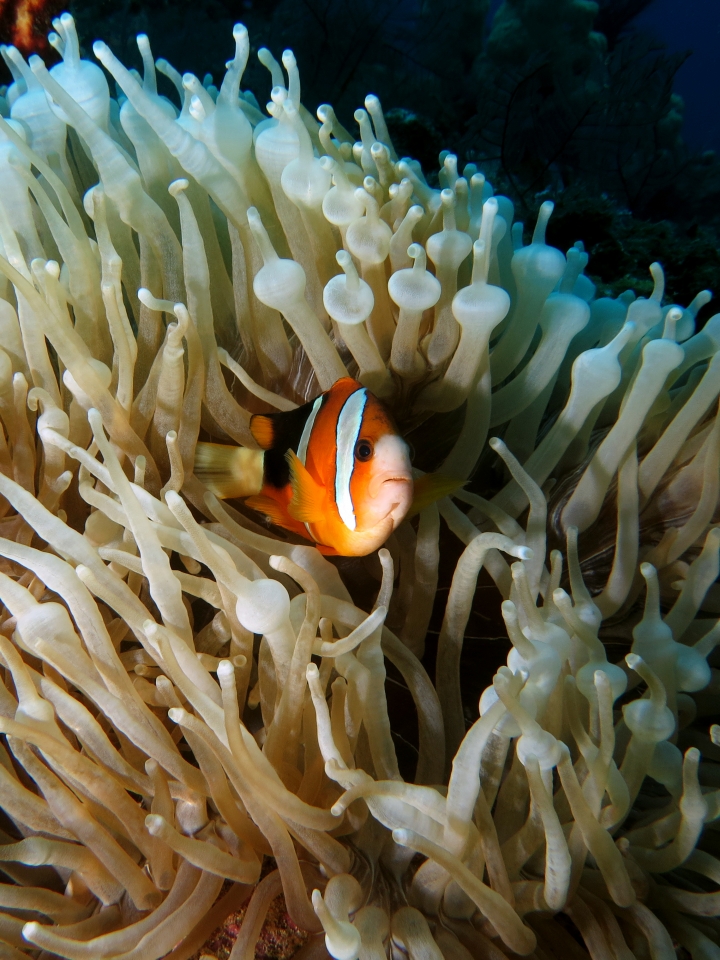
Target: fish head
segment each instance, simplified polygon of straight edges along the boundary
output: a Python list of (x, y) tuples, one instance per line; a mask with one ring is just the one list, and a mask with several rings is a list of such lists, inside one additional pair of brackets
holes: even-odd
[(357, 528), (359, 532), (369, 531), (380, 526), (387, 531), (386, 536), (398, 527), (407, 514), (412, 503), (414, 488), (408, 446), (396, 432), (384, 432), (375, 438), (362, 436), (358, 439), (355, 449), (355, 473), (353, 479), (355, 510), (357, 518)]
[(308, 532), (323, 549), (347, 556), (365, 555), (380, 547), (406, 516), (412, 504), (414, 487), (408, 446), (400, 435), (389, 410), (359, 382), (349, 378), (343, 378), (324, 394), (303, 432), (297, 455), (290, 453), (292, 497), (289, 506), (291, 516), (307, 525)]

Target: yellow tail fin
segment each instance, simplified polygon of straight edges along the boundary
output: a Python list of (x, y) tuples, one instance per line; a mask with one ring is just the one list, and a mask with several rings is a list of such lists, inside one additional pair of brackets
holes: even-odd
[(194, 466), (194, 474), (209, 490), (221, 499), (252, 496), (259, 493), (263, 484), (263, 464), (264, 452), (235, 446), (199, 442), (196, 446)]

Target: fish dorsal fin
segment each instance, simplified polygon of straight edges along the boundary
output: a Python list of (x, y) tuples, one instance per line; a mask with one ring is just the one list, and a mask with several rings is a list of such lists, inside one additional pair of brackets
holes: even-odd
[(293, 451), (289, 450), (286, 455), (290, 471), (290, 481), (292, 489), (292, 498), (288, 507), (288, 511), (291, 517), (304, 523), (313, 523), (321, 519), (327, 508), (327, 497), (324, 487), (317, 483)]
[(277, 449), (284, 455), (287, 449), (297, 449), (306, 422), (312, 412), (314, 400), (292, 410), (253, 415), (250, 419), (250, 430), (255, 440), (263, 450), (270, 450)]
[(275, 437), (276, 429), (275, 422), (272, 415), (257, 414), (252, 416), (250, 420), (250, 430), (253, 437), (262, 450), (270, 450), (275, 444)]
[(451, 494), (465, 485), (466, 481), (450, 478), (438, 473), (426, 474), (414, 481), (414, 494), (412, 503), (407, 516), (409, 518), (417, 514), (432, 503)]

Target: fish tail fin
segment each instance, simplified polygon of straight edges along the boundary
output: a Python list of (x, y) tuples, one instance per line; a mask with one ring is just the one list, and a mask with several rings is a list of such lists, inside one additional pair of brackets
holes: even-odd
[(407, 515), (408, 518), (413, 517), (426, 507), (438, 500), (453, 493), (465, 485), (466, 481), (450, 478), (438, 473), (426, 474), (414, 481), (414, 494), (412, 503)]
[(200, 442), (196, 445), (194, 465), (194, 472), (197, 478), (213, 493), (220, 499), (251, 496), (259, 493), (263, 484), (263, 462), (264, 452), (236, 446)]

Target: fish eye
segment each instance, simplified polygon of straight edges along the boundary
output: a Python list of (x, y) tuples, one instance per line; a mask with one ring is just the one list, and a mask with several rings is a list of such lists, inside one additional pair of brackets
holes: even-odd
[(355, 449), (355, 458), (361, 462), (367, 462), (372, 458), (374, 450), (372, 442), (366, 439), (360, 439), (357, 443)]

